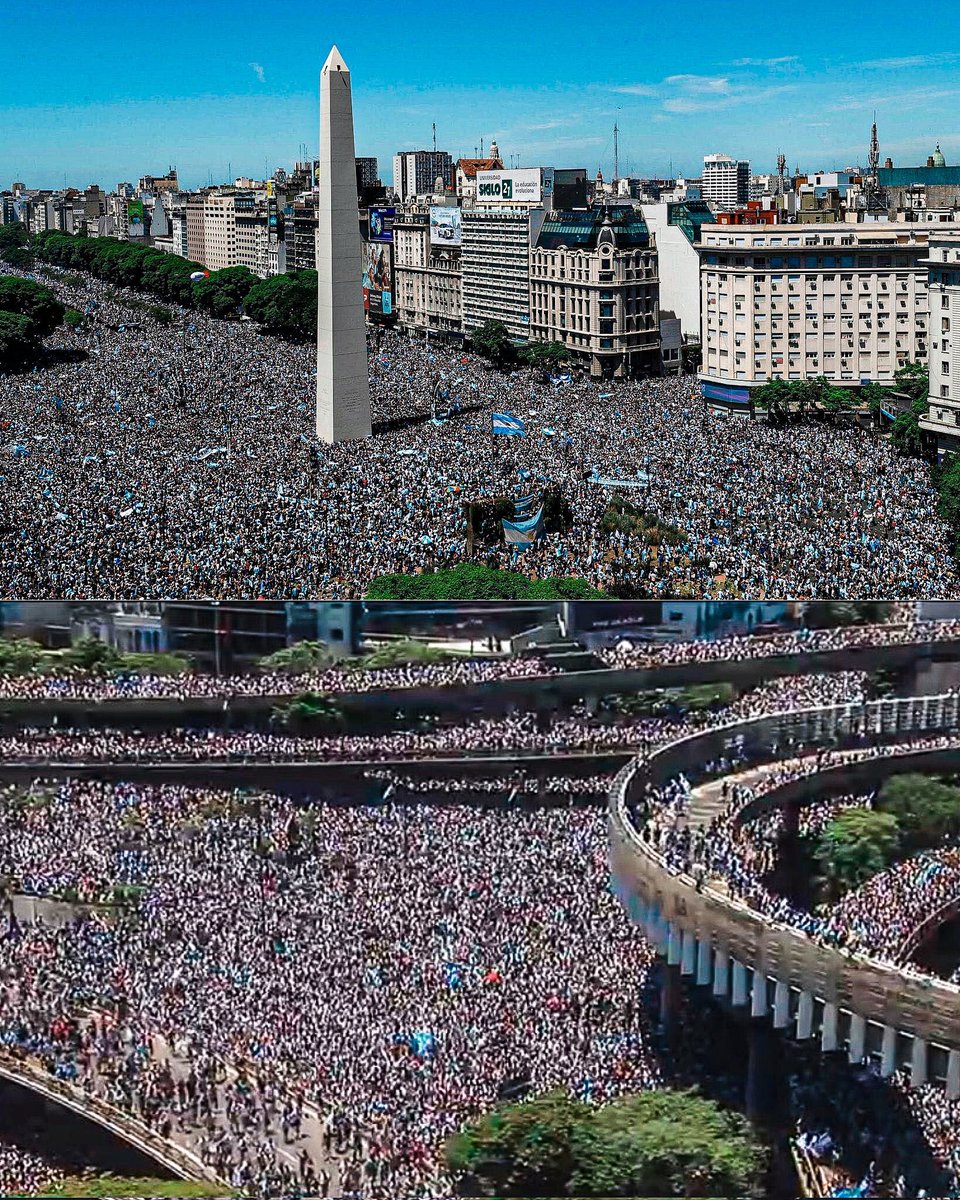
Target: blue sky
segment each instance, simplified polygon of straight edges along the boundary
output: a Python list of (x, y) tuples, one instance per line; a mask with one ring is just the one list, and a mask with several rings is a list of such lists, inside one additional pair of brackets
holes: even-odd
[(864, 159), (874, 109), (883, 153), (898, 163), (922, 162), (938, 139), (950, 164), (960, 160), (960, 49), (960, 12), (939, 4), (934, 18), (906, 19), (902, 6), (879, 0), (867, 7), (812, 0), (778, 19), (773, 8), (755, 17), (740, 2), (687, 5), (650, 0), (611, 4), (535, 0), (419, 3), (311, 0), (167, 0), (133, 4), (109, 0), (51, 0), (11, 10), (0, 46), (0, 187), (20, 178), (32, 186), (118, 182), (176, 164), (186, 186), (227, 179), (227, 170), (257, 176), (296, 159), (301, 142), (316, 152), (318, 70), (335, 41), (352, 71), (358, 154), (377, 154), (387, 182), (395, 149), (430, 146), (434, 120), (439, 146), (458, 156), (495, 137), (506, 162), (517, 152), (522, 164), (612, 168), (612, 125), (619, 120), (622, 174), (699, 173), (703, 153), (720, 151), (750, 158), (756, 171), (774, 169), (778, 149), (804, 170), (839, 167)]

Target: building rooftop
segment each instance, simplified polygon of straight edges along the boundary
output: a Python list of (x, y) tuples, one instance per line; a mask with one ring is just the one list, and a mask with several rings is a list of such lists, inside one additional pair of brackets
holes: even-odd
[(646, 247), (650, 242), (649, 230), (640, 210), (629, 205), (613, 205), (584, 210), (560, 211), (549, 214), (544, 222), (537, 240), (537, 248), (554, 249), (562, 247), (586, 249), (595, 249), (598, 243), (599, 234), (608, 219), (617, 248)]
[(462, 158), (457, 161), (457, 168), (469, 179), (475, 178), (478, 171), (503, 170), (502, 161), (497, 157), (489, 157), (487, 158)]
[(878, 168), (877, 175), (880, 187), (908, 186), (912, 184), (925, 184), (931, 186), (960, 186), (960, 166), (917, 166), (913, 167), (889, 167)]

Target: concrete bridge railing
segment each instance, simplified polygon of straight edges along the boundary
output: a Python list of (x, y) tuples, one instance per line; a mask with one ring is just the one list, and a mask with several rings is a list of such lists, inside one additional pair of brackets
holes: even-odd
[(951, 1098), (960, 1097), (960, 987), (814, 941), (798, 929), (772, 921), (719, 890), (669, 868), (664, 858), (641, 836), (630, 817), (631, 806), (642, 803), (648, 784), (656, 788), (681, 771), (691, 780), (724, 773), (710, 763), (724, 753), (732, 760), (743, 751), (752, 762), (786, 759), (801, 745), (807, 749), (893, 743), (926, 733), (957, 732), (959, 697), (957, 695), (829, 706), (737, 722), (672, 742), (641, 762), (634, 760), (618, 773), (609, 796), (611, 858), (615, 884), (628, 911), (642, 925), (668, 965), (756, 1018), (771, 1017), (776, 1028), (792, 1028), (800, 1040), (818, 1036), (823, 1051), (846, 1048), (852, 1062), (877, 1053), (885, 1077), (905, 1065), (915, 1085), (931, 1080), (944, 1082)]
[(179, 1178), (186, 1180), (203, 1180), (215, 1183), (224, 1183), (194, 1152), (161, 1136), (137, 1118), (77, 1085), (50, 1075), (38, 1061), (6, 1049), (0, 1049), (0, 1076), (32, 1091), (100, 1125), (135, 1148)]

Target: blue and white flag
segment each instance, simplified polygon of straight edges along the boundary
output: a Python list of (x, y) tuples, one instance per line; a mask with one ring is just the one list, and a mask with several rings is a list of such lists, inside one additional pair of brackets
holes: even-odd
[(496, 435), (525, 437), (525, 428), (523, 420), (510, 413), (492, 413), (493, 433)]
[(505, 543), (520, 546), (529, 546), (536, 541), (542, 531), (543, 519), (543, 507), (542, 504), (531, 517), (516, 521), (502, 520)]

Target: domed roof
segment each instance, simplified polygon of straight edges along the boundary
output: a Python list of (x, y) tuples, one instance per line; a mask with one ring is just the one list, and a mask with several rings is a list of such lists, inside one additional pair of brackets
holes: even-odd
[(945, 158), (938, 143), (933, 156), (933, 165), (936, 167), (942, 167), (946, 166)]

